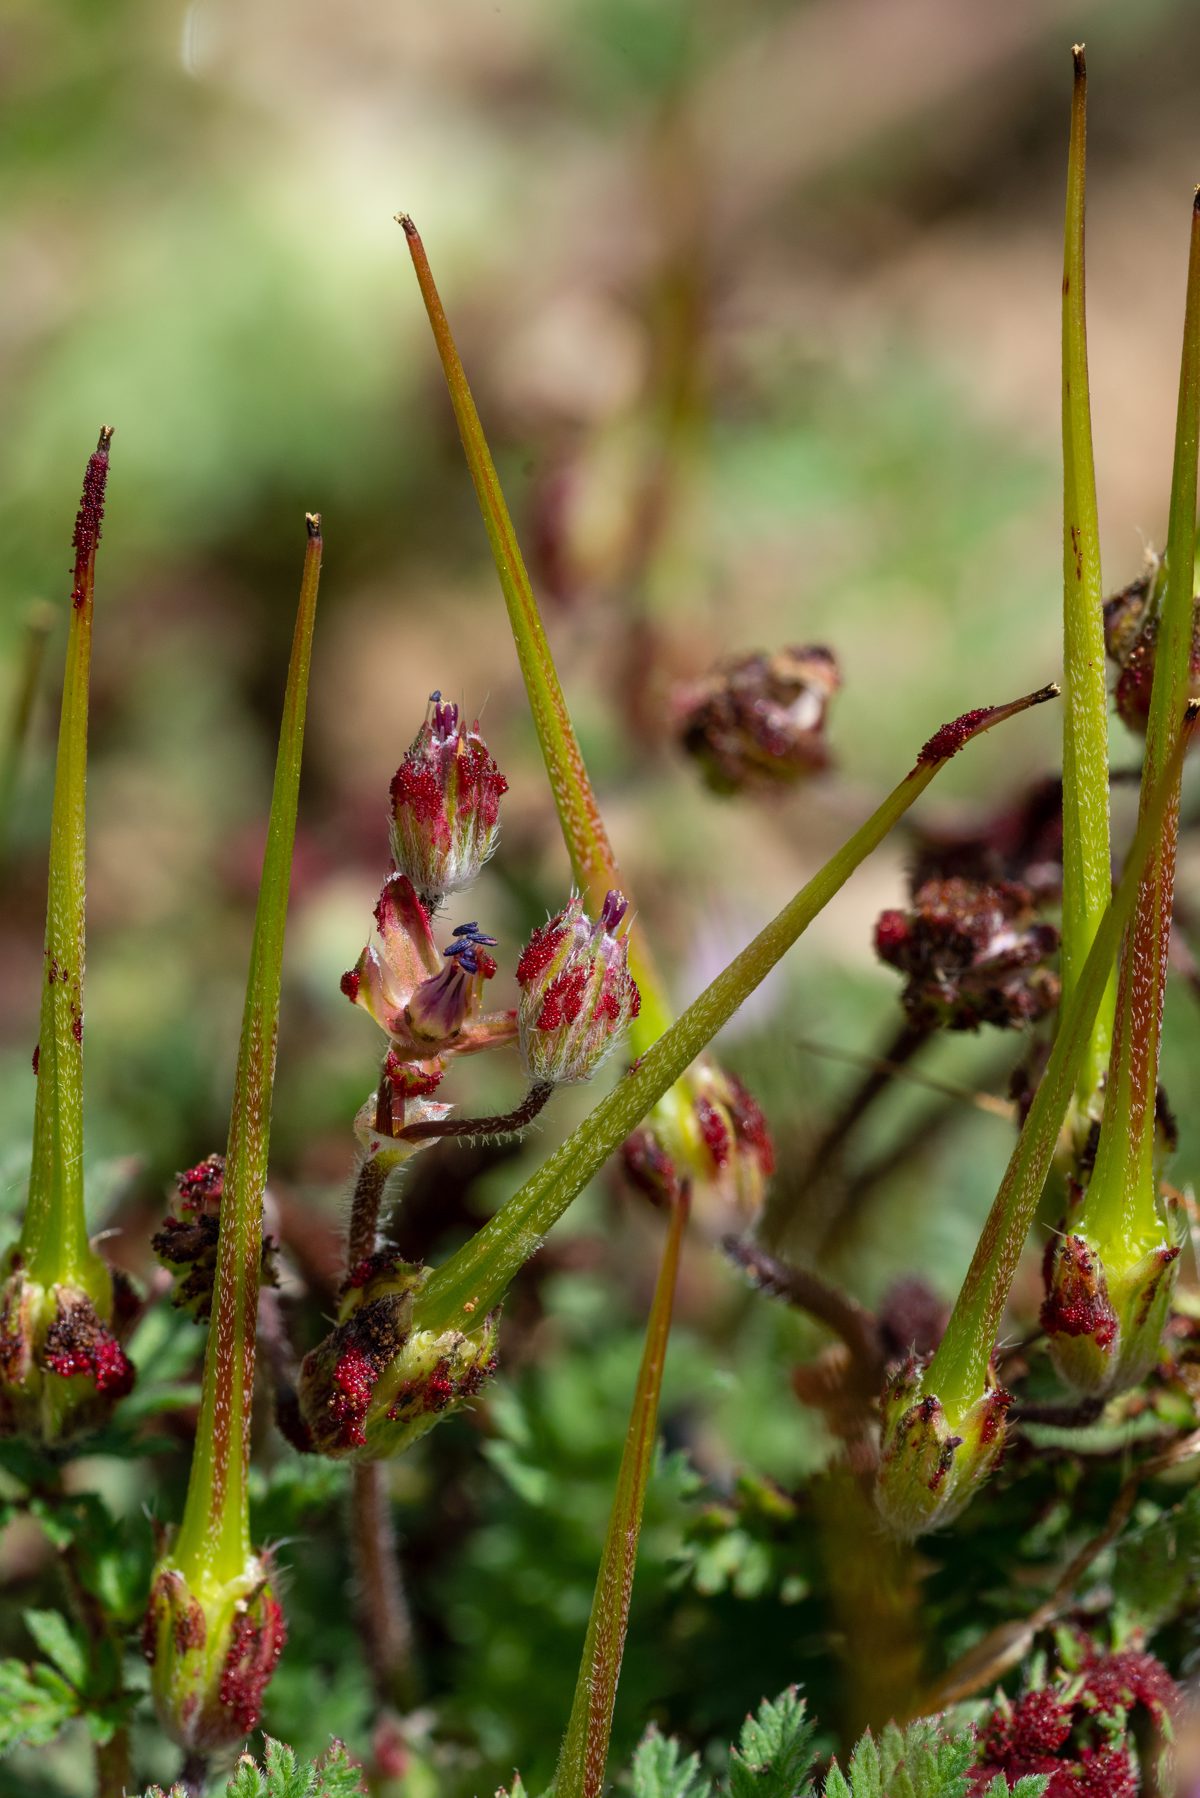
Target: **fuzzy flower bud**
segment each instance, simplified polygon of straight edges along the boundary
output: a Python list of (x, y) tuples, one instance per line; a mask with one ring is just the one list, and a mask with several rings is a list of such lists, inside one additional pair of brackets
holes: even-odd
[(1060, 990), (1058, 977), (1042, 964), (1059, 943), (1055, 928), (1036, 919), (1034, 896), (1026, 886), (1010, 881), (988, 883), (953, 878), (928, 880), (916, 891), (910, 910), (888, 909), (880, 915), (875, 928), (875, 948), (881, 959), (908, 977), (901, 1002), (914, 1025), (974, 1031), (983, 1023), (1010, 1028), (1039, 1020), (1056, 1006)]
[(912, 1358), (891, 1377), (883, 1398), (881, 1454), (876, 1491), (877, 1506), (890, 1531), (906, 1540), (949, 1524), (961, 1513), (997, 1465), (1004, 1447), (1006, 1412), (1012, 1396), (992, 1384), (952, 1425), (939, 1398), (923, 1391), (918, 1366)]
[(256, 1727), (265, 1690), (286, 1644), (284, 1614), (272, 1588), (273, 1571), (269, 1555), (252, 1555), (237, 1579), (192, 1584), (167, 1553), (156, 1569), (142, 1631), (142, 1649), (151, 1670), (151, 1687), (158, 1716), (168, 1735), (185, 1750), (203, 1755), (237, 1745)]
[(429, 1271), (383, 1250), (354, 1267), (343, 1289), (336, 1328), (304, 1358), (298, 1388), (300, 1412), (312, 1450), (331, 1457), (369, 1461), (397, 1455), (426, 1433), (443, 1414), (477, 1395), (496, 1366), (497, 1313), (488, 1314), (470, 1335), (451, 1329), (439, 1333), (412, 1328), (415, 1298)]
[[(105, 1323), (91, 1295), (72, 1284), (41, 1285), (25, 1273), (18, 1253), (10, 1256), (8, 1276), (0, 1287), (0, 1436), (21, 1435), (51, 1446), (94, 1429), (106, 1422), (117, 1402), (133, 1388), (135, 1373), (113, 1330)], [(134, 1308), (130, 1289), (116, 1275), (113, 1290), (117, 1308), (127, 1313)]]
[[(670, 1201), (684, 1181), (690, 1186), (703, 1214), (703, 1194), (715, 1195), (722, 1211), (732, 1211), (741, 1225), (753, 1220), (762, 1208), (769, 1179), (775, 1168), (774, 1145), (762, 1110), (742, 1082), (715, 1063), (702, 1056), (679, 1082), (679, 1091), (689, 1102), (672, 1107), (668, 1130), (661, 1121), (646, 1122), (625, 1141), (622, 1152), (626, 1173), (634, 1186), (656, 1202)], [(721, 1232), (731, 1226), (729, 1216), (717, 1219)]]
[(821, 646), (804, 646), (725, 661), (708, 677), (680, 688), (676, 694), (677, 732), (682, 748), (696, 760), (708, 785), (718, 792), (731, 793), (754, 787), (780, 786), (825, 769), (830, 761), (825, 731), (828, 704), (842, 683), (833, 653)]
[(496, 973), (496, 962), (486, 951), (496, 940), (482, 933), (475, 922), (457, 927), (451, 946), (440, 955), (431, 932), (428, 914), (408, 876), (394, 873), (385, 883), (375, 908), (376, 939), (367, 945), (354, 968), (341, 977), (341, 990), (353, 1003), (363, 1008), (390, 1037), (393, 1055), (401, 1061), (430, 1063), (443, 1054), (472, 1052), (510, 1042), (517, 1031), (513, 1013), (482, 1013), (484, 983)]
[[(169, 1215), (150, 1243), (159, 1260), (175, 1277), (172, 1301), (176, 1308), (186, 1310), (198, 1322), (210, 1316), (216, 1270), (220, 1209), (224, 1185), (224, 1157), (214, 1154), (176, 1177), (182, 1216)], [(263, 1285), (278, 1286), (277, 1245), (272, 1237), (264, 1236), (260, 1280)]]
[(616, 934), (628, 906), (620, 892), (610, 889), (596, 923), (585, 914), (582, 898), (573, 894), (566, 908), (533, 933), (519, 960), (516, 976), (521, 991), (518, 1012), (519, 1041), (527, 1072), (533, 1081), (554, 1086), (586, 1080), (596, 1071), (640, 1009), (640, 992), (627, 966), (627, 934)]
[(455, 705), (442, 703), (440, 691), (432, 693), (427, 716), (391, 783), (391, 847), (397, 870), (408, 876), (427, 907), (434, 910), (443, 897), (469, 886), (494, 850), (499, 834), (499, 805), (508, 785), (474, 725), (467, 729)]
[(1039, 1318), (1049, 1340), (1051, 1356), (1062, 1378), (1080, 1392), (1099, 1397), (1136, 1386), (1157, 1362), (1179, 1267), (1179, 1245), (1167, 1236), (1133, 1257), (1111, 1252), (1105, 1257), (1083, 1232), (1050, 1238), (1043, 1268), (1047, 1295)]

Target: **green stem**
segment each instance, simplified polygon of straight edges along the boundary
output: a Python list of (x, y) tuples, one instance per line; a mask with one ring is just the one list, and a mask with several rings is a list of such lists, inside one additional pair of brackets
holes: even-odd
[[(1083, 47), (1076, 45), (1068, 165), (1062, 298), (1062, 429), (1064, 492), (1063, 562), (1064, 608), (1062, 1003), (1070, 999), (1111, 894), (1107, 700), (1102, 585), (1086, 335), (1084, 227), (1086, 166), (1086, 71)], [(1097, 1113), (1111, 1044), (1116, 989), (1111, 979), (1101, 1000), (1080, 1075), (1077, 1097), (1086, 1115)]]
[(913, 770), (839, 851), (829, 861), (641, 1057), (627, 1075), (483, 1229), (431, 1275), (415, 1306), (416, 1327), (439, 1331), (465, 1325), (474, 1312), (483, 1313), (499, 1302), (516, 1272), (535, 1253), (545, 1235), (596, 1172), (716, 1034), (921, 793), (948, 758), (974, 736), (1035, 703), (1057, 695), (1058, 687), (1049, 687), (1004, 707), (979, 709), (946, 726), (925, 746)]
[[(608, 889), (618, 887), (632, 899), (623, 879), (596, 800), (569, 713), (530, 580), (473, 397), (419, 234), (410, 216), (399, 214), (432, 330), (505, 601), (529, 704), (575, 878), (593, 910), (598, 910)], [(672, 1020), (664, 983), (638, 931), (630, 940), (629, 963), (642, 995), (642, 1012), (631, 1028), (630, 1043), (635, 1055), (646, 1051)]]
[[(1085, 1203), (1084, 1226), (1098, 1244), (1107, 1244), (1136, 1259), (1140, 1243), (1158, 1234), (1154, 1165), (1156, 1093), (1171, 920), (1182, 768), (1177, 768), (1163, 813), (1161, 835), (1145, 869), (1133, 926), (1124, 947), (1118, 984), (1116, 1031), (1105, 1103), (1105, 1122)], [(1143, 816), (1171, 760), (1177, 721), (1189, 694), (1193, 632), (1198, 448), (1200, 441), (1200, 189), (1193, 210), (1168, 536), (1165, 591), (1160, 608), (1140, 805)]]
[(213, 1312), (206, 1349), (200, 1413), (184, 1515), (172, 1558), (192, 1585), (228, 1582), (242, 1575), (250, 1555), (248, 1496), (249, 1431), (254, 1377), (257, 1306), (262, 1247), (262, 1209), (266, 1180), (283, 948), (297, 808), (308, 682), (322, 552), (319, 517), (309, 514), (306, 555), (288, 675), (235, 1078), (221, 1212)]
[(1144, 811), (1118, 887), (1100, 925), (1070, 1000), (1063, 1008), (1052, 1052), (992, 1206), (942, 1340), (922, 1379), (923, 1390), (940, 1398), (952, 1428), (984, 1391), (995, 1339), (1020, 1256), (1041, 1195), (1122, 934), (1132, 914), (1143, 873), (1156, 846), (1200, 708), (1189, 707), (1170, 760)]
[(30, 1277), (46, 1285), (60, 1282), (81, 1287), (105, 1317), (111, 1312), (111, 1278), (88, 1242), (83, 1186), (83, 990), (85, 951), (86, 764), (96, 549), (100, 536), (112, 430), (105, 426), (87, 466), (76, 524), (72, 602), (58, 743), (51, 828), (47, 910), (32, 1157), (27, 1209), (19, 1249)]
[(646, 1489), (656, 1443), (658, 1410), (688, 1201), (684, 1194), (674, 1202), (648, 1323), (643, 1354), (587, 1628), (577, 1685), (555, 1779), (555, 1798), (597, 1798), (603, 1787), (615, 1700), (626, 1637)]

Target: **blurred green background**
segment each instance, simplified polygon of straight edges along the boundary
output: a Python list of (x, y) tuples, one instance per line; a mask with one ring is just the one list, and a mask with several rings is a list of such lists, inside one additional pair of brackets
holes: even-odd
[[(0, 943), (0, 1185), (18, 1206), (27, 1156), (54, 726), (78, 480), (101, 421), (117, 428), (98, 580), (89, 822), (88, 1143), (95, 1219), (116, 1218), (114, 1253), (138, 1271), (172, 1173), (222, 1144), (278, 711), (309, 507), (323, 513), (326, 549), (286, 975), (272, 1158), (283, 1233), (311, 1276), (332, 1280), (353, 1113), (373, 1083), (378, 1042), (337, 986), (361, 947), (386, 859), (386, 785), (436, 686), (476, 713), (511, 784), (500, 854), (452, 920), (475, 915), (514, 953), (569, 880), (481, 527), (394, 211), (420, 224), (531, 560), (565, 686), (640, 913), (682, 1004), (823, 860), (947, 715), (1041, 685), (1060, 663), (1059, 279), (1070, 42), (1087, 37), (1090, 79), (1089, 329), (1106, 584), (1123, 585), (1165, 527), (1189, 207), (1200, 164), (1200, 12), (1184, 0), (963, 6), (960, 0), (443, 0), (443, 4), (8, 0), (0, 12), (0, 540), (0, 709), (16, 689), (27, 609), (49, 599), (57, 615), (7, 841)], [(872, 1051), (894, 1026), (896, 981), (872, 959), (871, 921), (903, 892), (904, 843), (877, 855), (728, 1032), (727, 1057), (753, 1084), (788, 1155), (798, 1156), (856, 1070), (819, 1050)], [(724, 653), (816, 641), (835, 649), (846, 681), (831, 713), (835, 771), (781, 799), (725, 802), (704, 791), (670, 739), (670, 688)], [(685, 1280), (673, 1417), (718, 1483), (747, 1461), (786, 1483), (822, 1459), (821, 1434), (787, 1392), (787, 1370), (815, 1338), (796, 1318), (744, 1314), (737, 1280), (698, 1247)], [(965, 1103), (871, 1198), (834, 1269), (865, 1299), (914, 1266), (952, 1293), (1009, 1148), (1007, 1127)], [(621, 1321), (593, 1449), (611, 1468), (653, 1267), (654, 1229), (604, 1186), (553, 1252), (582, 1279), (536, 1295), (547, 1337), (580, 1379), (590, 1341)], [(481, 1636), (491, 1640), (490, 1712), (470, 1721), (491, 1768), (531, 1748), (518, 1697), (539, 1674), (492, 1637), (479, 1570), (516, 1551), (477, 1527), (503, 1485), (493, 1459), (473, 1502), (467, 1579), (447, 1598), (438, 1549), (417, 1593), (434, 1644), (434, 1696), (456, 1693)], [(591, 1100), (574, 1094), (515, 1157), (432, 1150), (419, 1177), (422, 1247), (439, 1248), (506, 1192)], [(1052, 706), (987, 739), (938, 783), (924, 816), (960, 824), (1058, 763)], [(1167, 1075), (1195, 1165), (1196, 1002), (1181, 986), (1172, 1006)], [(604, 1504), (582, 1535), (546, 1710), (560, 1717)], [(955, 1039), (929, 1065), (962, 1088), (1003, 1087), (1004, 1044)], [(519, 1089), (514, 1062), (456, 1074), (463, 1106), (501, 1104)], [(870, 1128), (882, 1153), (923, 1097), (899, 1086)], [(283, 1674), (280, 1727), (323, 1729), (306, 1694)], [(417, 1512), (436, 1501), (433, 1450), (400, 1479)], [(650, 1671), (619, 1728), (635, 1734), (659, 1692)], [(762, 1694), (757, 1667), (727, 1702), (735, 1716)], [(455, 1424), (446, 1456), (470, 1459), (471, 1431)], [(1198, 872), (1194, 837), (1180, 865), (1184, 893)]]

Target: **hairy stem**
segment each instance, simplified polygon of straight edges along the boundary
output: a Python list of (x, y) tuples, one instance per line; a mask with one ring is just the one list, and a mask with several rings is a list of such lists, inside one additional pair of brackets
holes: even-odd
[(537, 1117), (555, 1091), (553, 1082), (535, 1082), (520, 1105), (508, 1113), (472, 1118), (453, 1118), (428, 1120), (400, 1128), (397, 1139), (409, 1142), (431, 1140), (448, 1137), (508, 1135), (521, 1131)]
[(357, 1611), (365, 1648), (365, 1657), (379, 1706), (403, 1711), (410, 1709), (415, 1698), (414, 1643), (412, 1623), (402, 1581), (388, 1495), (386, 1466), (378, 1461), (353, 1465), (350, 1497), (352, 1550), (356, 1579)]
[(1054, 1046), (985, 1224), (942, 1341), (922, 1378), (923, 1390), (940, 1398), (952, 1427), (983, 1392), (997, 1331), (1033, 1216), (1046, 1179), (1096, 1015), (1123, 932), (1132, 914), (1143, 874), (1156, 845), (1200, 707), (1189, 706), (1167, 767), (1143, 813), (1119, 886), (1102, 920), (1071, 999), (1062, 1010)]
[(556, 1798), (597, 1798), (603, 1787), (614, 1706), (628, 1623), (645, 1494), (656, 1443), (658, 1408), (688, 1201), (685, 1190), (674, 1201), (651, 1309), (612, 1509), (593, 1598), (571, 1714), (561, 1752), (555, 1783)]
[(206, 1347), (200, 1413), (183, 1519), (174, 1550), (174, 1561), (193, 1585), (239, 1578), (250, 1558), (248, 1476), (262, 1234), (284, 938), (292, 863), (309, 674), (322, 553), (319, 517), (307, 517), (307, 546), (286, 688), (269, 822), (257, 906), (233, 1096), (221, 1210), (212, 1318)]
[[(1124, 946), (1118, 983), (1116, 1024), (1099, 1149), (1085, 1201), (1084, 1226), (1112, 1259), (1136, 1260), (1159, 1232), (1154, 1172), (1155, 1108), (1174, 885), (1181, 770), (1177, 767), (1161, 822), (1161, 834), (1146, 865), (1133, 924)], [(1189, 692), (1193, 633), (1198, 449), (1200, 445), (1200, 191), (1193, 208), (1164, 593), (1160, 609), (1139, 813), (1144, 818), (1172, 755), (1178, 719)]]
[(96, 553), (101, 531), (112, 429), (105, 427), (87, 466), (76, 524), (71, 611), (55, 774), (32, 1157), (27, 1207), (19, 1247), (29, 1276), (47, 1285), (57, 1281), (81, 1286), (106, 1317), (111, 1309), (111, 1276), (88, 1242), (83, 1181), (83, 996), (85, 949), (85, 808), (89, 697)]
[[(1108, 753), (1108, 707), (1103, 619), (1103, 600), (1086, 337), (1084, 229), (1086, 161), (1086, 69), (1082, 45), (1073, 50), (1074, 74), (1068, 166), (1062, 295), (1062, 435), (1064, 487), (1063, 562), (1064, 608), (1062, 1002), (1070, 999), (1111, 894)], [(1096, 1016), (1076, 1090), (1085, 1116), (1097, 1113), (1111, 1041), (1115, 988), (1110, 978)]]

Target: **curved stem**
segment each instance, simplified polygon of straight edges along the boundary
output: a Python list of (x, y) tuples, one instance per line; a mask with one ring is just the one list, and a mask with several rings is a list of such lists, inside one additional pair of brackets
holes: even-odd
[(471, 1118), (454, 1118), (427, 1120), (403, 1128), (397, 1132), (397, 1139), (408, 1142), (433, 1140), (449, 1137), (508, 1135), (521, 1131), (537, 1117), (556, 1089), (552, 1082), (535, 1082), (518, 1108), (507, 1113)]

